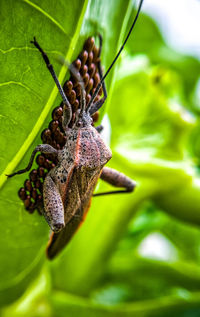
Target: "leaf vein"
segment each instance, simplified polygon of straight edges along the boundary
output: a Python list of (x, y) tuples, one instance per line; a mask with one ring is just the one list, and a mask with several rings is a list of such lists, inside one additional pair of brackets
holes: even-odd
[(29, 0), (24, 0), (24, 2), (31, 6), (35, 9), (41, 13), (57, 26), (69, 39), (69, 35), (67, 34), (65, 30), (59, 22), (57, 21), (50, 15), (46, 12), (40, 7)]
[(41, 98), (35, 91), (24, 84), (20, 82), (13, 81), (10, 81), (6, 82), (0, 83), (0, 87), (1, 87), (9, 85), (17, 85), (21, 87), (22, 87), (28, 91), (32, 93), (36, 96), (37, 96), (40, 101), (41, 101)]
[[(20, 50), (18, 51), (23, 50), (21, 51), (26, 50), (37, 51), (38, 53), (38, 50), (37, 49), (33, 47), (26, 46), (24, 47), (12, 47), (6, 50), (4, 50), (0, 48), (0, 53), (5, 54), (9, 53), (16, 50)], [(45, 52), (49, 54), (62, 55), (62, 53), (58, 51), (54, 50), (45, 50)]]

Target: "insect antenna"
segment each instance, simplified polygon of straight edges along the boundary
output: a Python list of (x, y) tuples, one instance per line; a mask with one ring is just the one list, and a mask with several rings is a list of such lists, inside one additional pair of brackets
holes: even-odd
[(109, 67), (106, 72), (101, 79), (94, 92), (89, 103), (88, 104), (88, 108), (87, 106), (88, 111), (89, 111), (93, 103), (93, 102), (97, 95), (101, 87), (104, 80), (107, 76), (115, 63), (120, 55), (134, 27), (137, 20), (142, 6), (143, 0), (140, 0), (140, 1), (136, 15), (134, 20), (124, 41), (122, 45), (114, 59)]
[(72, 111), (71, 106), (68, 99), (67, 98), (59, 81), (57, 77), (53, 67), (49, 60), (48, 56), (47, 55), (43, 50), (39, 44), (36, 39), (34, 36), (33, 41), (30, 41), (39, 51), (41, 54), (46, 65), (54, 80), (62, 98), (64, 104), (66, 116), (66, 125), (68, 125), (71, 120), (72, 116)]

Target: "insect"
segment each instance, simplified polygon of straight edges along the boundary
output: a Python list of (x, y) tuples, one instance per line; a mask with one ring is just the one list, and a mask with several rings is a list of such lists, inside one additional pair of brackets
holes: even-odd
[[(70, 66), (70, 70), (80, 86), (80, 107), (76, 110), (75, 117), (72, 119), (72, 107), (57, 77), (48, 57), (35, 38), (31, 42), (40, 52), (48, 69), (56, 84), (62, 99), (63, 105), (62, 126), (65, 136), (65, 146), (61, 149), (57, 149), (49, 144), (42, 144), (37, 146), (33, 151), (27, 167), (7, 176), (10, 177), (27, 172), (31, 169), (35, 156), (37, 152), (54, 157), (57, 161), (57, 165), (48, 172), (44, 180), (43, 189), (43, 204), (40, 205), (40, 210), (46, 219), (52, 231), (52, 234), (47, 249), (47, 255), (49, 259), (54, 258), (65, 246), (69, 241), (81, 223), (89, 208), (94, 189), (99, 178), (107, 182), (116, 187), (125, 188), (118, 190), (96, 194), (95, 196), (118, 193), (123, 193), (132, 192), (135, 186), (135, 182), (123, 174), (104, 165), (110, 160), (112, 155), (110, 150), (103, 141), (100, 135), (101, 127), (93, 128), (91, 116), (97, 112), (103, 105), (107, 97), (107, 93), (104, 81), (120, 54), (137, 20), (142, 4), (143, 0), (141, 0), (139, 6), (136, 16), (125, 40), (122, 46), (107, 71), (103, 77), (100, 60), (97, 65), (100, 76), (100, 80), (86, 107), (86, 102), (84, 84), (82, 78), (73, 65)], [(96, 101), (97, 96), (102, 86), (104, 97)], [(102, 39), (100, 35), (100, 50), (101, 52)]]

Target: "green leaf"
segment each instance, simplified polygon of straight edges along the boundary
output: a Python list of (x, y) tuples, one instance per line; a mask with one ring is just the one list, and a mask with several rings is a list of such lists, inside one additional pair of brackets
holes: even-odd
[(104, 305), (96, 303), (90, 300), (74, 296), (64, 293), (59, 292), (55, 292), (51, 298), (53, 307), (53, 315), (56, 317), (62, 317), (66, 316), (66, 311), (73, 316), (77, 315), (81, 317), (94, 317), (130, 317), (134, 316), (143, 317), (155, 317), (172, 316), (174, 315), (182, 317), (184, 312), (188, 312), (188, 316), (193, 316), (189, 313), (192, 312), (196, 309), (199, 313), (199, 302), (200, 296), (199, 292), (194, 292), (190, 294), (182, 292), (182, 293), (170, 296), (163, 296), (158, 299), (154, 300), (138, 301), (132, 303), (117, 305)]
[[(127, 43), (126, 49), (130, 55), (141, 54), (146, 54), (153, 65), (161, 65), (165, 68), (169, 68), (177, 72), (180, 76), (184, 86), (184, 90), (183, 92), (187, 100), (186, 105), (189, 109), (198, 110), (199, 106), (193, 102), (195, 101), (191, 97), (191, 93), (199, 77), (200, 69), (200, 64), (199, 60), (191, 56), (185, 55), (178, 52), (168, 46), (158, 28), (158, 27), (153, 19), (142, 13), (140, 16), (142, 23), (138, 23), (137, 27), (135, 28), (133, 36), (133, 40)], [(132, 17), (135, 13), (134, 9), (130, 19), (129, 24), (131, 23)]]
[[(77, 42), (87, 5), (87, 1), (76, 1), (75, 5), (68, 1), (51, 1), (50, 5), (48, 1), (42, 1), (25, 1), (13, 1), (11, 7), (8, 1), (1, 1), (0, 17), (2, 22), (2, 30), (0, 38), (1, 75), (0, 92), (1, 111), (0, 118), (0, 137), (1, 151), (0, 164), (1, 174), (0, 178), (1, 190), (1, 197), (0, 204), (2, 229), (0, 234), (1, 252), (1, 269), (0, 273), (1, 279), (0, 287), (1, 299), (0, 304), (4, 305), (16, 299), (24, 290), (30, 281), (40, 269), (44, 256), (45, 245), (48, 239), (49, 230), (43, 218), (36, 214), (31, 216), (25, 210), (17, 195), (17, 191), (23, 184), (24, 176), (20, 176), (7, 180), (6, 174), (26, 166), (31, 152), (39, 140), (40, 130), (51, 110), (58, 93), (54, 83), (45, 67), (40, 55), (30, 42), (35, 36), (48, 53), (52, 61), (57, 54), (65, 56), (67, 60), (71, 60), (74, 47)], [(66, 74), (66, 68), (55, 63), (55, 68), (61, 82)]]
[[(186, 195), (188, 200), (183, 213), (181, 212), (184, 202), (181, 198), (176, 200), (176, 205), (171, 204), (171, 208), (164, 208), (167, 212), (187, 221), (200, 223), (198, 210), (200, 193), (198, 189), (193, 190), (192, 183), (196, 179), (195, 169), (191, 169), (194, 174), (190, 174), (192, 162), (188, 160), (183, 161), (188, 154), (186, 146), (191, 131), (195, 126), (195, 119), (182, 107), (182, 85), (179, 75), (167, 68), (163, 70), (157, 81), (161, 69), (149, 68), (145, 71), (140, 69), (134, 74), (134, 65), (136, 68), (136, 60), (129, 58), (126, 66), (126, 60), (122, 64), (116, 78), (116, 83), (108, 111), (111, 123), (112, 131), (111, 147), (113, 151), (113, 158), (109, 164), (118, 170), (122, 171), (138, 183), (134, 194), (121, 197), (112, 197), (94, 198), (91, 209), (86, 221), (63, 254), (52, 265), (52, 272), (55, 288), (78, 294), (88, 294), (98, 283), (104, 275), (107, 261), (112, 253), (127, 227), (130, 220), (136, 213), (141, 204), (148, 199), (154, 199), (157, 203), (160, 196), (164, 207), (164, 201), (170, 202), (169, 195), (183, 189), (182, 183), (187, 184), (193, 196)], [(194, 197), (198, 201), (188, 215), (187, 211), (188, 206)], [(126, 71), (128, 66), (132, 74), (128, 76)]]
[[(107, 106), (112, 129), (111, 146), (114, 150), (111, 166), (125, 173), (137, 181), (137, 187), (133, 195), (111, 196), (94, 198), (90, 212), (84, 224), (62, 254), (52, 263), (45, 263), (45, 248), (49, 234), (49, 229), (44, 219), (37, 214), (29, 215), (25, 210), (17, 195), (17, 190), (23, 185), (24, 175), (7, 180), (5, 175), (26, 166), (33, 148), (41, 142), (40, 133), (48, 125), (52, 108), (60, 103), (61, 98), (39, 54), (29, 41), (35, 36), (50, 58), (62, 83), (68, 73), (65, 67), (57, 63), (57, 57), (62, 56), (71, 62), (78, 55), (86, 38), (100, 32), (104, 38), (102, 57), (103, 65), (106, 69), (113, 59), (131, 21), (132, 1), (117, 0), (113, 4), (106, 0), (88, 1), (42, 1), (17, 0), (11, 4), (3, 0), (0, 5), (0, 16), (2, 23), (2, 31), (0, 37), (1, 78), (0, 89), (0, 136), (1, 152), (0, 163), (1, 173), (0, 177), (1, 195), (0, 203), (2, 228), (0, 235), (1, 250), (0, 289), (0, 306), (7, 305), (17, 299), (38, 276), (43, 266), (51, 273), (52, 283), (52, 291), (49, 297), (45, 298), (46, 286), (41, 294), (23, 310), (27, 298), (22, 298), (21, 311), (16, 305), (4, 311), (5, 315), (35, 315), (41, 316), (40, 307), (44, 307), (43, 316), (65, 316), (67, 313), (82, 316), (160, 316), (177, 314), (199, 305), (199, 292), (188, 292), (184, 289), (174, 287), (173, 282), (181, 281), (183, 288), (187, 286), (198, 289), (199, 271), (196, 264), (190, 266), (180, 261), (177, 266), (138, 260), (113, 257), (117, 264), (108, 266), (108, 262), (132, 219), (144, 202), (152, 201), (167, 213), (189, 222), (200, 223), (199, 210), (198, 211), (200, 192), (198, 178), (192, 159), (188, 143), (191, 131), (195, 129), (195, 119), (186, 112), (183, 105), (189, 98), (188, 87), (192, 90), (199, 70), (197, 61), (182, 57), (182, 64), (177, 63), (177, 55), (167, 48), (158, 30), (151, 20), (141, 16), (137, 25), (143, 25), (143, 39), (137, 43), (136, 52), (148, 52), (148, 57), (124, 58), (116, 77), (117, 85), (113, 87), (114, 68), (106, 80), (109, 91)], [(161, 231), (169, 237), (180, 251), (187, 254), (184, 259), (192, 258), (198, 262), (198, 232), (187, 230), (191, 236), (187, 245), (193, 250), (187, 253), (186, 248), (180, 245), (181, 237), (188, 232), (180, 228), (180, 238), (173, 234), (173, 225), (167, 231), (164, 227), (166, 223), (161, 216), (158, 223), (143, 223), (135, 234), (136, 240), (132, 245), (133, 251), (147, 233), (153, 228), (161, 226)], [(141, 301), (143, 288), (139, 289), (141, 277), (143, 273), (141, 267), (147, 269), (145, 277), (160, 270), (161, 274), (157, 280), (152, 278), (146, 299), (159, 296), (152, 285), (158, 280), (157, 291), (170, 286), (175, 293), (155, 299)], [(113, 278), (110, 287), (103, 292), (98, 291), (108, 273)], [(134, 302), (133, 288), (136, 275), (140, 302)], [(144, 30), (148, 30), (148, 41), (146, 48), (140, 45), (146, 41)], [(160, 55), (160, 67), (151, 67)], [(98, 192), (110, 187), (100, 183)], [(186, 78), (186, 74), (191, 66), (194, 71)], [(132, 44), (129, 40), (128, 52), (132, 53)], [(171, 281), (167, 284), (162, 278), (162, 274)], [(180, 270), (182, 264), (187, 273)], [(77, 297), (66, 292), (77, 293)], [(129, 303), (118, 304), (129, 299)], [(192, 273), (195, 268), (197, 276)], [(151, 50), (153, 40), (155, 45)]]
[[(165, 70), (160, 78), (159, 82), (155, 81), (156, 71), (154, 67), (145, 72), (143, 71), (124, 78), (120, 75), (113, 95), (112, 102), (109, 112), (113, 129), (112, 138), (112, 147), (115, 151), (119, 163), (124, 159), (124, 164), (128, 165), (135, 177), (136, 181), (141, 181), (142, 186), (143, 179), (152, 180), (154, 184), (157, 184), (157, 191), (153, 198), (160, 208), (177, 217), (182, 220), (198, 224), (200, 223), (200, 215), (198, 207), (200, 203), (199, 196), (200, 190), (197, 171), (194, 165), (193, 160), (188, 150), (188, 141), (196, 126), (197, 120), (182, 106), (181, 89), (181, 85), (178, 76), (169, 70)], [(121, 74), (126, 65), (122, 65)]]
[[(110, 3), (106, 1), (79, 1), (72, 2), (67, 0), (51, 1), (42, 1), (19, 0), (12, 2), (12, 6), (6, 1), (1, 2), (0, 16), (2, 23), (2, 30), (0, 39), (1, 72), (0, 95), (0, 121), (0, 139), (1, 149), (0, 166), (1, 172), (0, 176), (1, 196), (0, 204), (2, 229), (0, 234), (1, 250), (1, 269), (0, 273), (1, 279), (0, 287), (1, 297), (1, 305), (7, 304), (19, 297), (40, 269), (45, 258), (44, 251), (49, 235), (49, 229), (43, 218), (36, 214), (28, 215), (18, 197), (17, 192), (26, 177), (22, 175), (8, 180), (5, 175), (25, 167), (35, 146), (41, 142), (40, 133), (48, 125), (52, 108), (59, 104), (61, 99), (53, 81), (44, 64), (40, 55), (30, 42), (35, 36), (48, 55), (53, 64), (60, 81), (63, 82), (67, 72), (66, 68), (56, 62), (58, 56), (63, 56), (68, 61), (72, 61), (79, 53), (86, 38), (101, 33), (104, 40), (102, 57), (104, 66), (108, 66), (116, 52), (124, 34), (132, 5), (131, 1), (126, 2), (119, 0), (114, 3)], [(108, 79), (107, 85), (111, 85), (112, 73)]]

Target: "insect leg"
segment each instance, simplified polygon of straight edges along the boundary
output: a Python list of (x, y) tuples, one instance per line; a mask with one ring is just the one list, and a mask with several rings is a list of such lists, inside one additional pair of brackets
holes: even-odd
[(55, 82), (62, 98), (65, 106), (65, 111), (66, 117), (68, 120), (67, 124), (69, 124), (70, 121), (72, 117), (72, 111), (70, 103), (66, 96), (60, 83), (57, 77), (53, 67), (50, 63), (49, 59), (47, 55), (40, 46), (36, 40), (35, 36), (34, 39), (34, 40), (30, 42), (34, 44), (34, 45), (40, 52), (41, 53), (45, 63)]
[(119, 172), (118, 171), (108, 167), (104, 167), (102, 171), (102, 173), (100, 177), (103, 180), (116, 187), (121, 187), (125, 189), (123, 190), (119, 190), (106, 192), (94, 194), (93, 196), (98, 196), (111, 194), (124, 193), (132, 192), (134, 189), (136, 185), (136, 183), (128, 177), (125, 175)]
[[(104, 103), (107, 97), (107, 92), (105, 84), (105, 83), (104, 79), (99, 87), (100, 90), (101, 85), (102, 85), (104, 96), (103, 98), (93, 104), (88, 103), (88, 107), (90, 115), (94, 114), (95, 112), (99, 110)], [(100, 77), (100, 80), (102, 80), (103, 76), (101, 64), (100, 59), (97, 65)], [(99, 47), (99, 55), (100, 57), (102, 46), (102, 37), (99, 33), (100, 46)], [(98, 94), (98, 91), (97, 92)]]
[(40, 144), (42, 145), (38, 145), (33, 151), (31, 155), (31, 157), (27, 167), (24, 169), (18, 171), (12, 174), (5, 176), (12, 177), (18, 174), (22, 174), (30, 170), (32, 166), (34, 158), (37, 152), (45, 153), (48, 154), (52, 154), (57, 155), (57, 150), (50, 145), (48, 144)]
[(61, 197), (59, 191), (50, 175), (47, 175), (44, 181), (43, 189), (43, 193), (44, 207), (43, 213), (52, 231), (57, 232), (58, 232), (63, 229), (65, 225), (64, 216), (64, 209)]

